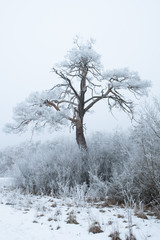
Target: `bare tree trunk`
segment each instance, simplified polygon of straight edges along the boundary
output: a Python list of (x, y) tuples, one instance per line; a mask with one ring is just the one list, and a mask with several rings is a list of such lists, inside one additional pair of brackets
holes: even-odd
[(80, 149), (87, 150), (87, 146), (84, 134), (83, 123), (84, 122), (80, 119), (79, 118), (76, 124), (76, 140), (78, 145)]
[(89, 172), (88, 159), (88, 155), (87, 146), (84, 134), (83, 123), (83, 116), (82, 118), (78, 118), (76, 124), (76, 140), (79, 147), (82, 150), (81, 155), (82, 166), (81, 173), (81, 183), (86, 183), (89, 187)]
[(81, 70), (81, 76), (82, 76), (80, 84), (80, 91), (78, 107), (77, 115), (76, 120), (77, 118), (76, 127), (76, 140), (79, 147), (84, 150), (87, 150), (87, 146), (86, 141), (84, 136), (83, 121), (84, 115), (85, 113), (84, 108), (85, 94), (87, 89), (86, 86), (86, 78), (88, 70), (88, 69), (85, 65)]

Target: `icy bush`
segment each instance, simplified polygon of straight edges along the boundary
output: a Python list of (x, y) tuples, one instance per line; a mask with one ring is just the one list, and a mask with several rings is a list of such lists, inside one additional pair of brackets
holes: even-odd
[(81, 168), (80, 164), (79, 150), (76, 146), (73, 148), (70, 147), (70, 144), (65, 143), (61, 142), (53, 142), (42, 144), (36, 144), (36, 147), (32, 146), (27, 148), (26, 152), (23, 157), (16, 162), (15, 167), (14, 175), (18, 186), (28, 190), (30, 192), (36, 193), (53, 194), (58, 194), (64, 190), (67, 186), (71, 187), (80, 181), (80, 168)]
[[(64, 196), (71, 195), (74, 191), (78, 194), (94, 198), (104, 198), (107, 193), (107, 183), (112, 173), (111, 169), (118, 159), (113, 159), (109, 153), (112, 147), (110, 143), (106, 147), (106, 141), (110, 142), (108, 138), (103, 137), (104, 142), (102, 144), (98, 144), (95, 140), (101, 134), (97, 134), (90, 141), (90, 146), (87, 154), (80, 151), (75, 143), (68, 141), (62, 140), (55, 142), (48, 142), (44, 144), (38, 143), (25, 143), (16, 148), (16, 158), (14, 166), (14, 177), (17, 187), (21, 187), (26, 191), (37, 194), (41, 193), (46, 194), (51, 194)], [(86, 174), (88, 174), (89, 182), (84, 186)]]
[[(76, 143), (63, 139), (54, 142), (38, 143), (28, 143), (22, 144), (16, 148), (8, 151), (1, 152), (1, 165), (4, 170), (3, 163), (8, 163), (8, 159), (12, 159), (12, 167), (14, 164), (14, 171), (12, 171), (15, 181), (16, 186), (34, 194), (49, 194), (66, 197), (67, 196), (74, 197), (77, 202), (82, 201), (87, 198), (101, 200), (108, 198), (112, 199), (116, 202), (123, 202), (131, 199), (135, 202), (142, 202), (148, 204), (160, 204), (160, 162), (159, 157), (160, 153), (159, 146), (160, 145), (159, 128), (153, 125), (149, 116), (143, 114), (143, 118), (133, 131), (126, 134), (118, 131), (111, 135), (106, 135), (98, 133), (94, 134), (88, 141), (88, 151), (84, 153), (77, 147)], [(152, 119), (156, 116), (152, 114)], [(157, 125), (160, 122), (156, 121)]]
[[(128, 151), (128, 156), (124, 163), (124, 168), (120, 172), (118, 168), (115, 168), (113, 173), (112, 178), (109, 184), (109, 189), (108, 194), (111, 198), (115, 198), (120, 201), (131, 198), (135, 201), (142, 201), (147, 204), (160, 204), (160, 147), (160, 136), (159, 132), (160, 126), (160, 104), (156, 101), (153, 105), (149, 106), (149, 105), (142, 109), (138, 122), (127, 141)], [(124, 143), (124, 141), (121, 142)]]

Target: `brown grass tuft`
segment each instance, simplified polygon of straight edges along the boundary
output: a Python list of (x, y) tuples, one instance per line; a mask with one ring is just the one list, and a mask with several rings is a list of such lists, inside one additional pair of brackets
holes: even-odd
[(135, 213), (135, 216), (139, 217), (137, 218), (148, 219), (147, 215), (143, 213), (137, 213), (139, 212)]
[(54, 203), (50, 206), (53, 208), (54, 208), (58, 205), (55, 203)]
[(130, 236), (126, 236), (126, 240), (137, 240), (135, 236), (132, 234)]
[(117, 217), (120, 218), (124, 218), (124, 215), (122, 215), (118, 214)]
[(101, 233), (103, 232), (98, 222), (95, 222), (90, 226), (89, 231), (89, 232), (94, 234)]
[(108, 236), (111, 237), (112, 240), (121, 240), (120, 236), (118, 235), (121, 234), (117, 231), (115, 231)]
[(76, 216), (75, 216), (73, 211), (71, 211), (68, 216), (67, 219), (66, 223), (69, 224), (79, 224), (76, 219)]

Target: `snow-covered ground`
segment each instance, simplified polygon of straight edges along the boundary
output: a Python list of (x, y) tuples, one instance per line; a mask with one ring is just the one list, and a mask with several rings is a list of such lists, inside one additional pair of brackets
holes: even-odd
[[(103, 206), (103, 203), (87, 203), (83, 201), (77, 201), (77, 199), (58, 199), (46, 196), (41, 196), (25, 195), (21, 194), (19, 190), (12, 190), (10, 186), (12, 181), (0, 179), (0, 240), (59, 240), (63, 239), (68, 240), (104, 240), (111, 239), (110, 234), (116, 231), (120, 233), (120, 239), (125, 240), (127, 235), (129, 235), (129, 229), (131, 229), (137, 240), (145, 240), (147, 239), (156, 240), (160, 239), (160, 221), (154, 216), (150, 216), (146, 214), (148, 219), (144, 219), (136, 217), (133, 209), (122, 208), (117, 206)], [(99, 227), (103, 232), (95, 234), (89, 232), (90, 227), (96, 222), (95, 226)]]

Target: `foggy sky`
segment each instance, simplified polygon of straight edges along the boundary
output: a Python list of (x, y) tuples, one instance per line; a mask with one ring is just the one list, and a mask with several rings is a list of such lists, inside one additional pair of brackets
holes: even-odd
[[(6, 135), (2, 130), (6, 122), (12, 122), (12, 112), (17, 103), (22, 101), (28, 96), (30, 92), (44, 90), (53, 86), (55, 75), (50, 71), (54, 64), (62, 60), (67, 51), (72, 47), (73, 39), (77, 33), (85, 39), (92, 37), (96, 39), (95, 49), (102, 55), (102, 62), (106, 69), (120, 68), (127, 67), (132, 70), (138, 71), (142, 79), (147, 80), (151, 80), (153, 85), (150, 96), (159, 95), (160, 83), (160, 5), (160, 0), (64, 0), (0, 0), (0, 107), (1, 111), (0, 124), (0, 148), (12, 145), (30, 138), (30, 134), (26, 134), (20, 137), (15, 135)], [(125, 128), (130, 124), (128, 118), (123, 114), (116, 114), (117, 121), (108, 112), (106, 104), (104, 111), (102, 105), (99, 105), (95, 113), (86, 118), (88, 132), (99, 131), (107, 131), (119, 127)]]

